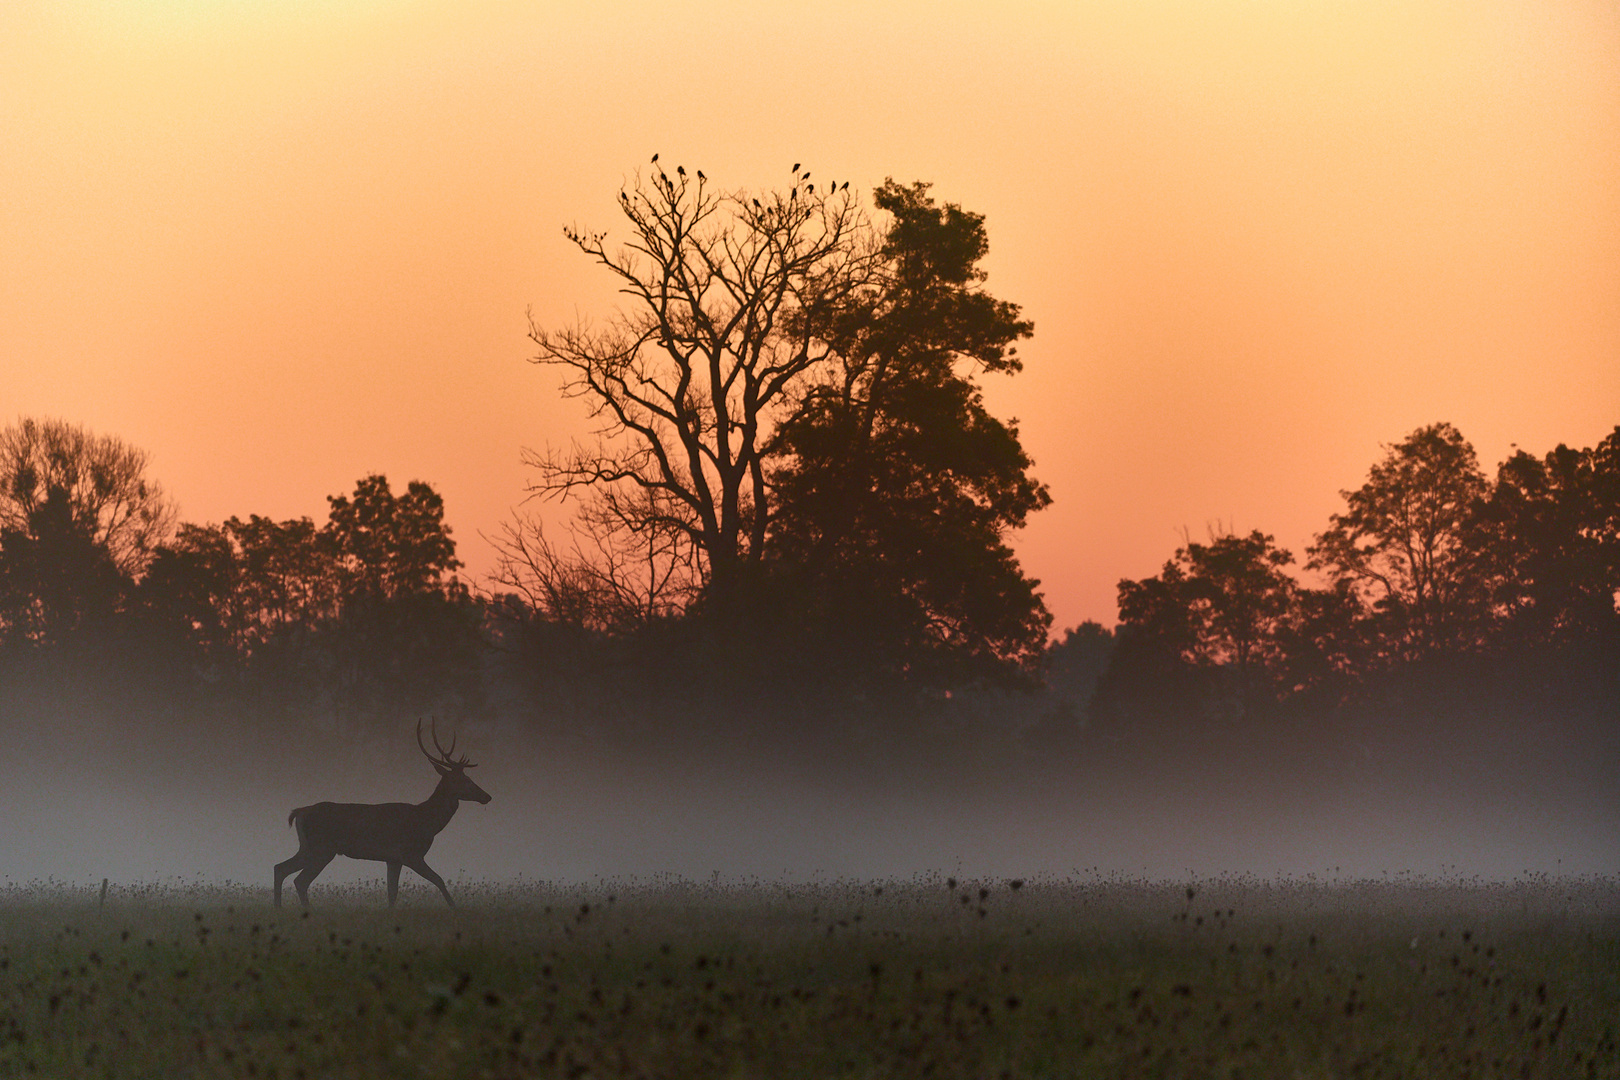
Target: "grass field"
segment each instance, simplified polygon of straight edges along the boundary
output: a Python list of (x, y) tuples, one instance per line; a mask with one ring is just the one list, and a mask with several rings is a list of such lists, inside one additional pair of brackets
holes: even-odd
[(1233, 878), (1173, 886), (1114, 879), (956, 882), (932, 878), (880, 883), (636, 882), (581, 885), (452, 883), (463, 906), (454, 913), (420, 887), (389, 912), (377, 887), (312, 889), (313, 912), (270, 907), (267, 888), (191, 885), (81, 889), (50, 882), (0, 887), (0, 1076), (235, 1077), (1071, 1077), (1620, 1077), (1620, 883), (1609, 881), (1275, 883)]

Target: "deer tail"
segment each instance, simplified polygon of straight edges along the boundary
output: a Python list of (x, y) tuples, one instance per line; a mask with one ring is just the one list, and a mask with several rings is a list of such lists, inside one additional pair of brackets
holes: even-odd
[(289, 813), (288, 822), (289, 827), (293, 826), (297, 818), (311, 808), (307, 806), (303, 807), (295, 808)]

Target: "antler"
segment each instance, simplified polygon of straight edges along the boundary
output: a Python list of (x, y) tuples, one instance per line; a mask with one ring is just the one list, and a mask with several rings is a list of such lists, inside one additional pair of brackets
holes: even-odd
[(419, 718), (416, 728), (416, 737), (419, 747), (429, 761), (438, 766), (461, 769), (476, 767), (467, 758), (465, 754), (458, 760), (450, 758), (455, 746), (454, 734), (448, 750), (441, 745), (436, 732), (436, 719), (433, 723), (431, 732), (435, 747), (438, 751), (438, 758), (427, 750), (421, 738)]

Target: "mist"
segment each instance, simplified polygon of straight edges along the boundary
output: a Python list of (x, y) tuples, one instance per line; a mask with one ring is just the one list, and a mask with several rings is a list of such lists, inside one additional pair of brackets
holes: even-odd
[[(1280, 752), (1273, 743), (1227, 739), (1225, 752), (1197, 740), (1176, 752), (1116, 747), (1097, 739), (1056, 760), (1033, 752), (1009, 730), (998, 754), (980, 730), (972, 754), (945, 744), (907, 749), (837, 739), (766, 744), (709, 733), (682, 745), (635, 746), (587, 733), (547, 737), (499, 716), (455, 725), (456, 748), (477, 763), (475, 778), (493, 797), (489, 805), (463, 804), (429, 851), (428, 862), (455, 887), (456, 880), (572, 882), (661, 879), (804, 882), (948, 875), (964, 879), (1121, 877), (1162, 881), (1219, 877), (1357, 879), (1393, 876), (1505, 880), (1531, 875), (1610, 875), (1620, 872), (1620, 741), (1611, 727), (1547, 721), (1497, 742), (1404, 736), (1343, 747), (1315, 738)], [(131, 883), (185, 880), (269, 885), (271, 865), (297, 850), (289, 809), (318, 801), (421, 802), (436, 780), (404, 722), (360, 739), (300, 724), (280, 733), (197, 719), (181, 707), (117, 714), (64, 692), (60, 711), (44, 700), (5, 716), (5, 744), (15, 760), (0, 801), (8, 829), (0, 847), (0, 882)], [(313, 886), (375, 881), (382, 904), (383, 864), (337, 859)]]

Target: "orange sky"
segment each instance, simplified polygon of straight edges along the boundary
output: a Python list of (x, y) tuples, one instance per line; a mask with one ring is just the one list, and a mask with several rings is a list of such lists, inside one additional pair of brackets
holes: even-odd
[(1620, 11), (1610, 0), (1120, 0), (1116, 2), (696, 4), (342, 0), (10, 0), (0, 7), (0, 417), (61, 416), (144, 447), (187, 520), (325, 514), (325, 500), (373, 470), (438, 487), (471, 570), (489, 568), (485, 543), (522, 496), (521, 452), (583, 431), (577, 404), (559, 400), (553, 374), (527, 365), (526, 308), (553, 325), (605, 309), (607, 284), (562, 238), (563, 223), (615, 229), (618, 185), (655, 151), (732, 188), (778, 184), (794, 161), (868, 191), (886, 177), (933, 180), (937, 195), (988, 215), (992, 292), (1021, 304), (1037, 326), (1022, 375), (989, 388), (997, 412), (1015, 415), (1054, 501), (1017, 543), (1063, 628), (1089, 617), (1112, 623), (1117, 579), (1154, 574), (1187, 530), (1264, 528), (1298, 554), (1388, 442), (1437, 419), (1457, 424), (1492, 468), (1514, 443), (1539, 453), (1560, 441), (1589, 446), (1620, 421)]

